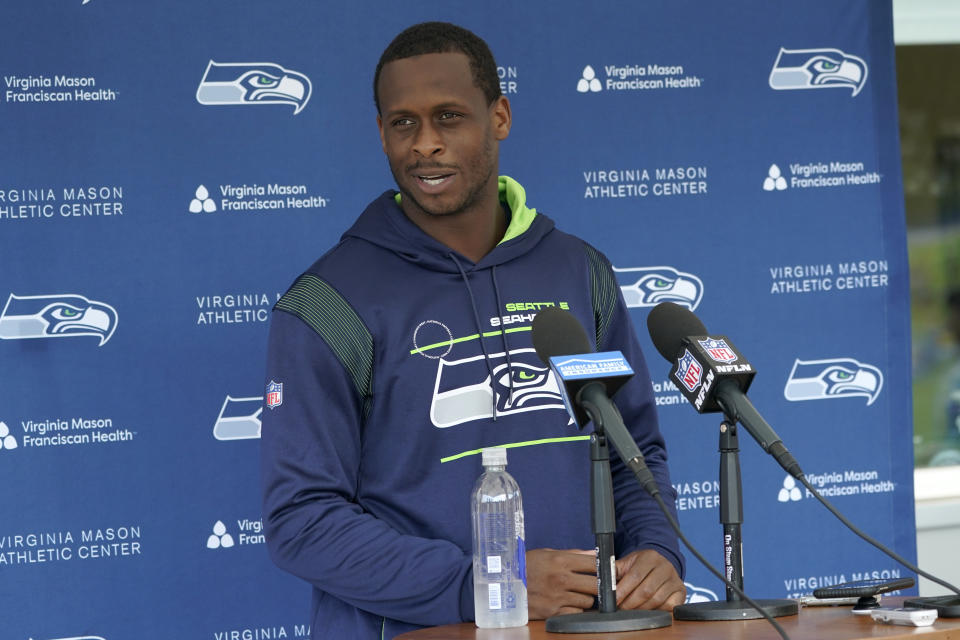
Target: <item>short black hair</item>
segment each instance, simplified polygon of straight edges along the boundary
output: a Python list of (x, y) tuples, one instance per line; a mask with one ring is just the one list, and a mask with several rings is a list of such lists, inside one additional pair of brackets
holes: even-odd
[(475, 85), (483, 92), (489, 105), (502, 95), (495, 61), (491, 51), (484, 40), (465, 28), (447, 22), (424, 22), (409, 27), (396, 36), (383, 52), (377, 65), (373, 82), (374, 99), (378, 114), (380, 110), (378, 84), (383, 66), (393, 61), (430, 53), (444, 53), (457, 52), (465, 54), (468, 58)]

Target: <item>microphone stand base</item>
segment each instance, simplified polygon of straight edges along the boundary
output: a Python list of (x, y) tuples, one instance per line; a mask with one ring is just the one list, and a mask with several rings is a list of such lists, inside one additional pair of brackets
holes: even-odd
[[(757, 619), (764, 616), (745, 601), (722, 601), (720, 602), (703, 602), (681, 605), (674, 608), (673, 613), (674, 618), (678, 620), (697, 621), (711, 621)], [(782, 599), (754, 599), (770, 617), (779, 617), (798, 614), (798, 604), (796, 600)]]
[(618, 610), (610, 612), (587, 611), (582, 613), (554, 616), (547, 619), (545, 623), (546, 632), (559, 633), (595, 633), (645, 630), (666, 627), (672, 625), (672, 617), (670, 613), (665, 611), (633, 610)]

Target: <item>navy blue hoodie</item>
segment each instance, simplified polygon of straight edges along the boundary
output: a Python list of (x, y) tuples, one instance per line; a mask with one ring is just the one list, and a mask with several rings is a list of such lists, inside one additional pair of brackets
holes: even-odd
[[(523, 494), (527, 548), (593, 549), (589, 502), (589, 427), (580, 432), (566, 414), (555, 379), (537, 358), (530, 339), (531, 320), (538, 309), (551, 304), (569, 309), (597, 341), (598, 350), (621, 350), (637, 373), (614, 397), (672, 509), (673, 497), (648, 372), (608, 261), (584, 241), (557, 230), (550, 219), (526, 207), (523, 188), (510, 178), (500, 177), (500, 195), (512, 218), (503, 241), (476, 264), (428, 236), (403, 214), (395, 192), (386, 192), (368, 207), (338, 243), (303, 274), (277, 304), (271, 320), (262, 429), (262, 471), (266, 541), (276, 564), (313, 584), (312, 638), (388, 638), (417, 627), (474, 620), (469, 495), (481, 470), (480, 448), (508, 446), (508, 471), (516, 478)], [(666, 520), (613, 454), (618, 557), (640, 548), (658, 549), (683, 574), (683, 560)]]

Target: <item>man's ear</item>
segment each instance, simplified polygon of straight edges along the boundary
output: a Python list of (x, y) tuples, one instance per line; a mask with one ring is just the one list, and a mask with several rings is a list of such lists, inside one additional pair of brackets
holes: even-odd
[(509, 101), (506, 97), (501, 95), (490, 105), (490, 112), (491, 124), (496, 140), (503, 140), (507, 138), (509, 134), (512, 122), (511, 110)]

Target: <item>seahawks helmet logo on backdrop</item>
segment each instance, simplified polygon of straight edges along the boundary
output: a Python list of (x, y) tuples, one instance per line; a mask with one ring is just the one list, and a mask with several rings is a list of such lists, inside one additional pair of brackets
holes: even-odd
[(211, 60), (197, 89), (196, 98), (199, 103), (210, 106), (228, 105), (287, 104), (294, 106), (294, 115), (303, 110), (310, 98), (312, 86), (308, 77), (298, 72), (286, 69), (274, 63), (219, 63)]
[[(431, 422), (438, 428), (445, 428), (471, 421), (492, 417), (495, 398), (497, 416), (553, 408), (565, 410), (560, 390), (552, 372), (540, 363), (533, 348), (511, 350), (509, 365), (504, 353), (492, 354), (489, 359), (493, 369), (492, 381), (483, 355), (457, 360), (439, 360), (434, 392), (430, 409)], [(512, 397), (510, 392), (511, 378), (513, 389)]]
[(847, 54), (835, 48), (790, 50), (781, 48), (769, 77), (769, 86), (776, 90), (839, 88), (848, 88), (852, 90), (852, 96), (856, 96), (862, 89), (867, 79), (868, 67), (862, 58)]
[(264, 397), (254, 397), (234, 398), (227, 395), (213, 429), (213, 434), (216, 439), (223, 440), (256, 439), (261, 437), (261, 416), (263, 409)]
[(628, 268), (613, 268), (628, 307), (652, 307), (662, 302), (673, 302), (692, 310), (696, 309), (703, 295), (703, 283), (697, 276), (679, 271), (670, 266), (658, 266), (654, 267)]
[(18, 296), (11, 293), (0, 316), (0, 339), (22, 339), (91, 336), (99, 338), (101, 347), (109, 340), (117, 326), (118, 318), (116, 310), (108, 304), (90, 300), (83, 296), (74, 294), (30, 296)]
[(792, 401), (800, 401), (850, 397), (867, 397), (867, 405), (872, 404), (880, 393), (883, 383), (883, 375), (879, 369), (871, 365), (861, 363), (851, 358), (839, 358), (808, 361), (796, 360), (784, 390), (785, 399)]
[(685, 604), (704, 602), (714, 602), (719, 600), (715, 592), (707, 588), (699, 587), (687, 582), (683, 582), (686, 588), (687, 594)]

